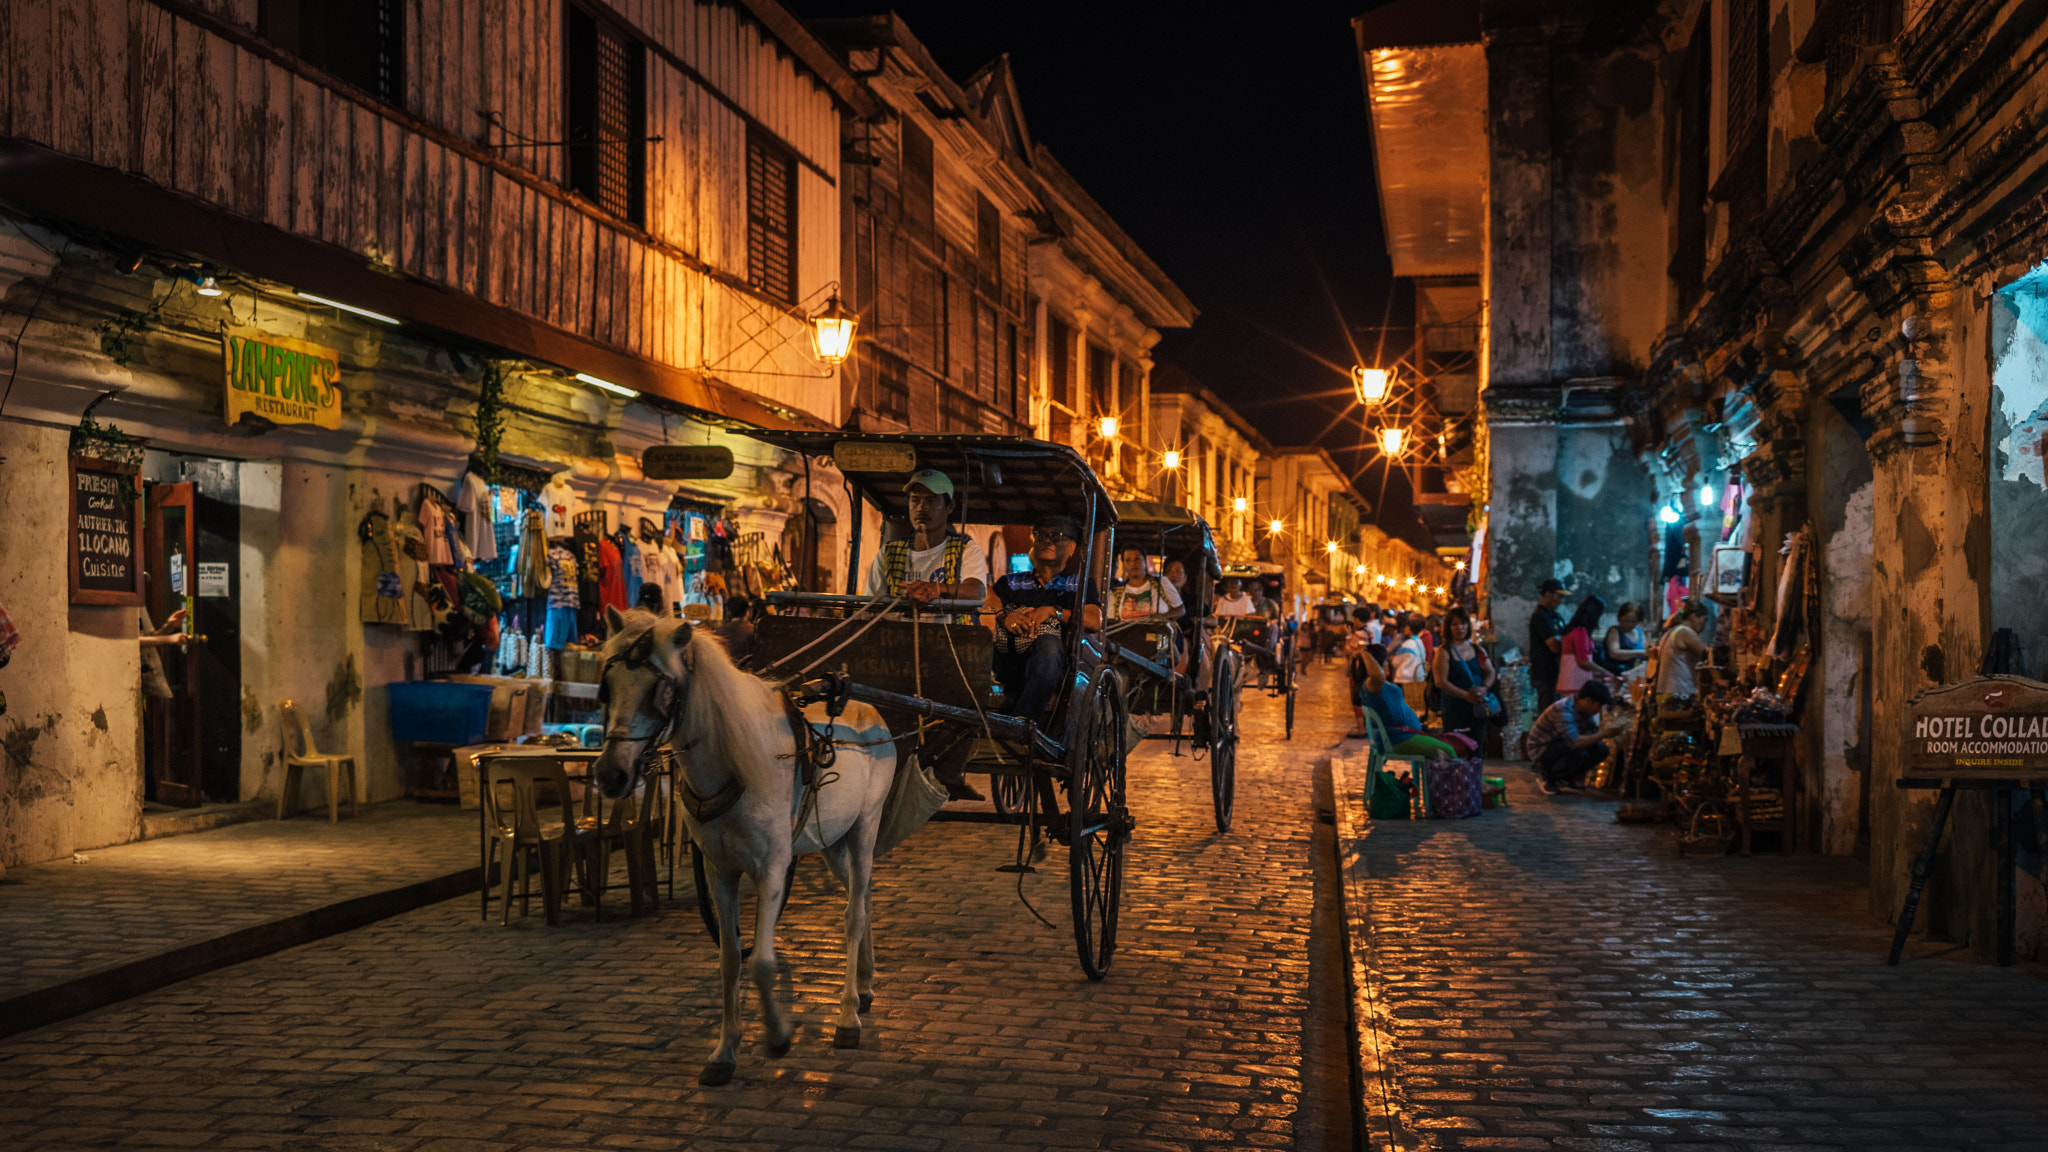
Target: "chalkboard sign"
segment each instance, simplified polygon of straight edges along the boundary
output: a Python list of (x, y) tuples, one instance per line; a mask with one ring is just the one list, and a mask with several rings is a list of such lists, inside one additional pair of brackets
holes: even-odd
[(70, 462), (69, 589), (72, 604), (140, 606), (143, 602), (142, 546), (142, 505), (135, 493), (135, 467), (95, 458), (73, 457)]
[(2048, 776), (2048, 684), (2016, 676), (1997, 675), (1922, 690), (1909, 701), (1909, 735), (1904, 779), (1993, 780)]

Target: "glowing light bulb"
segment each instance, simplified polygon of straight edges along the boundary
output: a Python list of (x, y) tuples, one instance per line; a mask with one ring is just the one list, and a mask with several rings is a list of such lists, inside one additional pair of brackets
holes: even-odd
[(1233, 502), (1233, 508), (1235, 512), (1242, 513), (1247, 511), (1248, 503), (1246, 498), (1241, 496), (1235, 498)]
[(1703, 508), (1713, 507), (1716, 502), (1716, 493), (1713, 485), (1709, 484), (1701, 487), (1698, 493), (1698, 503)]
[(1681, 515), (1675, 507), (1667, 505), (1660, 509), (1657, 515), (1660, 522), (1666, 524), (1675, 524), (1680, 521)]
[(1326, 542), (1326, 552), (1333, 554), (1338, 551), (1338, 545), (1335, 541)]
[(1163, 466), (1168, 469), (1174, 469), (1179, 467), (1181, 463), (1181, 454), (1174, 450), (1167, 450), (1163, 455), (1162, 460)]
[(1269, 531), (1273, 534), (1281, 534), (1284, 530), (1284, 521), (1279, 519), (1275, 519), (1269, 522)]
[(1389, 428), (1381, 429), (1379, 436), (1380, 447), (1383, 453), (1389, 456), (1399, 455), (1402, 450), (1405, 438), (1405, 432), (1402, 428)]
[(1102, 439), (1112, 439), (1116, 437), (1119, 425), (1116, 417), (1106, 416), (1099, 421), (1099, 431)]

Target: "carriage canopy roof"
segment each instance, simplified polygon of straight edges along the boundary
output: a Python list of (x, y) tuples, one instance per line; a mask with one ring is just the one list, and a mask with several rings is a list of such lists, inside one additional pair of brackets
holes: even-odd
[(955, 521), (1022, 525), (1053, 512), (1070, 516), (1085, 525), (1089, 502), (1095, 502), (1097, 530), (1112, 526), (1116, 519), (1115, 505), (1086, 461), (1068, 446), (1028, 439), (991, 435), (896, 434), (751, 428), (747, 436), (810, 457), (833, 458), (852, 485), (887, 515), (907, 515), (907, 497), (902, 490), (912, 471), (929, 468), (944, 472), (954, 485)]
[[(1203, 518), (1189, 510), (1179, 506), (1152, 502), (1118, 501), (1116, 505), (1118, 545), (1139, 545), (1167, 554), (1192, 554), (1197, 548), (1204, 557), (1210, 577), (1220, 577), (1223, 567), (1209, 527)], [(1160, 545), (1156, 550), (1148, 547), (1155, 541)]]

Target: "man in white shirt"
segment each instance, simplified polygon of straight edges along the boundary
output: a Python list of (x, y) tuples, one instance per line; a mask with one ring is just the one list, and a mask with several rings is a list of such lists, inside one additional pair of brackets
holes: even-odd
[(1229, 578), (1221, 582), (1221, 593), (1216, 599), (1213, 612), (1217, 616), (1247, 616), (1253, 614), (1254, 607), (1249, 596), (1242, 591), (1240, 583), (1236, 578)]
[(982, 601), (986, 594), (988, 561), (985, 547), (967, 535), (948, 531), (954, 490), (949, 477), (933, 468), (914, 473), (904, 488), (913, 535), (907, 540), (889, 541), (878, 550), (862, 588), (865, 595), (900, 595), (924, 605), (937, 599)]

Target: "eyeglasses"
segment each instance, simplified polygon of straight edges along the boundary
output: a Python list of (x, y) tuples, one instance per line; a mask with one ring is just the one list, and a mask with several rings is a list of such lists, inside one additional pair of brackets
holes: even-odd
[(1073, 535), (1061, 530), (1046, 530), (1034, 529), (1031, 534), (1033, 542), (1068, 542), (1076, 539)]

